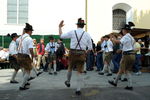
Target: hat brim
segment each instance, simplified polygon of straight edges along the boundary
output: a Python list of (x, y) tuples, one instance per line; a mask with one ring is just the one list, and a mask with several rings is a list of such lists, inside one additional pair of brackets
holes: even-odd
[(35, 31), (32, 29), (28, 29), (24, 28), (24, 30), (31, 31)]
[(132, 30), (128, 28), (122, 28), (123, 31), (123, 29), (126, 30)]
[(86, 25), (86, 23), (81, 23), (83, 24), (79, 23), (76, 23), (76, 25)]

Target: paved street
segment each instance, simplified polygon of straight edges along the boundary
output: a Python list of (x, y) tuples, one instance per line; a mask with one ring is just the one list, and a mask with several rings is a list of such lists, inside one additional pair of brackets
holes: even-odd
[[(74, 94), (74, 89), (76, 86), (76, 81), (75, 83), (76, 77), (75, 72), (73, 72), (73, 75), (71, 83), (71, 88), (66, 88), (64, 84), (64, 80), (66, 79), (66, 70), (60, 71), (57, 76), (52, 76), (45, 72), (41, 75), (35, 79), (31, 81), (31, 85), (29, 90), (23, 91), (19, 91), (18, 89), (20, 85), (21, 84), (10, 84), (9, 81), (11, 77), (13, 70), (9, 69), (5, 70), (0, 70), (0, 100), (49, 100), (150, 100), (150, 94), (149, 96), (150, 90), (150, 73), (144, 73), (140, 76), (137, 76), (133, 74), (133, 79), (134, 89), (133, 91), (129, 91), (122, 89), (126, 86), (126, 82), (119, 82), (118, 87), (114, 87), (110, 86), (107, 82), (108, 80), (113, 78), (115, 75), (111, 77), (103, 76), (99, 76), (96, 71), (89, 72), (85, 75), (83, 75), (84, 79), (83, 87), (82, 94), (81, 96), (77, 97)], [(22, 73), (21, 70), (15, 79), (21, 83), (22, 79)]]

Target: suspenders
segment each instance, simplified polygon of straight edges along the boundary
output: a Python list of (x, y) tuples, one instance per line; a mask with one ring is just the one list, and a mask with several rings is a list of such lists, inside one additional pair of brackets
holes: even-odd
[(21, 53), (23, 53), (23, 49), (22, 44), (23, 40), (29, 36), (27, 36), (23, 38), (21, 36), (20, 42), (19, 40), (18, 52), (21, 50)]
[(76, 50), (79, 45), (80, 49), (81, 51), (82, 49), (80, 43), (81, 40), (85, 32), (84, 30), (80, 38), (78, 38), (77, 33), (78, 32), (74, 31), (76, 36), (77, 42), (78, 42), (75, 48)]

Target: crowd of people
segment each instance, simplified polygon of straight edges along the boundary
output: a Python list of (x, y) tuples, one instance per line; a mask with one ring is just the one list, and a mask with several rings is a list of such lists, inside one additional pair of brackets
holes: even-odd
[[(30, 83), (28, 82), (36, 77), (31, 77), (31, 69), (38, 76), (44, 72), (48, 72), (49, 75), (57, 75), (60, 70), (64, 69), (68, 69), (67, 76), (67, 80), (65, 81), (65, 85), (70, 88), (71, 84), (72, 70), (77, 70), (77, 89), (75, 93), (77, 95), (81, 95), (82, 73), (87, 73), (87, 71), (91, 71), (96, 70), (100, 76), (101, 75), (112, 76), (113, 73), (117, 73), (117, 76), (113, 79), (108, 81), (112, 86), (117, 86), (118, 80), (121, 78), (122, 81), (128, 81), (128, 85), (124, 89), (133, 90), (131, 74), (131, 70), (132, 71), (136, 72), (136, 75), (141, 75), (141, 50), (144, 46), (143, 42), (139, 39), (135, 39), (130, 35), (131, 27), (135, 25), (131, 22), (124, 26), (119, 34), (109, 34), (102, 37), (96, 46), (89, 34), (83, 30), (84, 26), (86, 25), (83, 19), (79, 17), (77, 24), (77, 29), (71, 31), (67, 33), (63, 33), (62, 28), (64, 25), (64, 21), (61, 21), (59, 25), (59, 32), (60, 38), (56, 41), (54, 37), (52, 36), (49, 37), (49, 41), (45, 46), (44, 38), (40, 39), (39, 43), (37, 43), (36, 39), (32, 39), (31, 37), (33, 29), (31, 25), (27, 23), (25, 28), (23, 30), (23, 34), (19, 37), (15, 32), (9, 36), (13, 39), (12, 40), (9, 46), (9, 53), (7, 49), (5, 49), (0, 51), (0, 59), (9, 59), (11, 65), (14, 69), (14, 72), (10, 81), (10, 83), (18, 83), (15, 78), (19, 69), (21, 69), (23, 73), (23, 80), (21, 85), (19, 89), (24, 90), (29, 89)], [(71, 39), (70, 50), (66, 48), (64, 42), (63, 44), (63, 39)]]

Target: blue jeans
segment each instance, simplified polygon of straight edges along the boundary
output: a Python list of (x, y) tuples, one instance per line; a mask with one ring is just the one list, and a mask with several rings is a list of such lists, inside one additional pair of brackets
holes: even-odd
[(94, 65), (94, 55), (92, 51), (91, 51), (89, 52), (88, 52), (87, 56), (86, 63), (87, 67), (86, 65), (87, 69), (92, 69)]
[(98, 53), (96, 59), (97, 70), (100, 70), (100, 72), (103, 68), (103, 54), (102, 53)]
[(141, 59), (142, 55), (140, 54), (136, 54), (135, 57), (136, 57), (134, 67), (134, 71), (137, 72), (141, 69)]
[(122, 54), (118, 53), (114, 54), (112, 61), (114, 65), (114, 70), (112, 71), (117, 72), (119, 70), (121, 58), (122, 58)]

